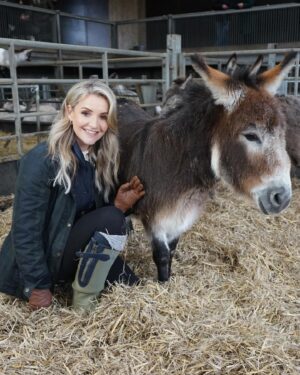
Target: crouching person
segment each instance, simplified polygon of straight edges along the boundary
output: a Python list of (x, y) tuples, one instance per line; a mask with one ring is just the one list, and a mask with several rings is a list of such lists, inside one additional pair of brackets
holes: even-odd
[(5, 240), (0, 253), (0, 291), (27, 300), (32, 310), (50, 306), (52, 302), (52, 293), (56, 284), (73, 282), (73, 307), (87, 309), (93, 308), (96, 298), (104, 288), (105, 283), (123, 282), (131, 285), (137, 283), (138, 279), (130, 268), (119, 256), (125, 245), (126, 239), (126, 229), (125, 212), (133, 206), (144, 194), (144, 188), (136, 175), (129, 182), (116, 189), (119, 160), (119, 152), (116, 117), (116, 103), (114, 95), (110, 89), (99, 80), (91, 80), (78, 83), (69, 90), (58, 115), (51, 128), (48, 141), (40, 144), (25, 155), (21, 160), (17, 179), (11, 231)]

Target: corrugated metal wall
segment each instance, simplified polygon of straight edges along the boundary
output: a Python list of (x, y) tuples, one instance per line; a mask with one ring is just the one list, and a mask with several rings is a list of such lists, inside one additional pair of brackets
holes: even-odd
[[(274, 43), (291, 43), (300, 41), (300, 7), (283, 8), (276, 9), (268, 9), (256, 11), (224, 13), (212, 12), (208, 15), (201, 15), (197, 17), (181, 18), (173, 17), (173, 32), (182, 36), (182, 48), (189, 48), (223, 46), (235, 46), (252, 45)], [(167, 21), (154, 21), (147, 24), (147, 49), (162, 49), (166, 47), (165, 35), (167, 27)]]
[(4, 38), (11, 38), (35, 40), (39, 40), (51, 42), (56, 40), (57, 37), (56, 32), (55, 15), (31, 10), (28, 10), (8, 7), (0, 5), (0, 36)]

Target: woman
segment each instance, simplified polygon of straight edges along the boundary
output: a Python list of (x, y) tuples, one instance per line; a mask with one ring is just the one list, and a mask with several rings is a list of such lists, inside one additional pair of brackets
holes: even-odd
[(116, 120), (116, 100), (111, 90), (99, 80), (91, 80), (78, 83), (69, 90), (58, 116), (51, 128), (47, 143), (41, 143), (29, 152), (21, 159), (17, 181), (11, 230), (3, 245), (0, 255), (0, 291), (12, 295), (28, 300), (30, 307), (34, 309), (51, 306), (54, 284), (73, 281), (73, 307), (78, 308), (91, 309), (96, 298), (103, 289), (106, 281), (110, 282), (121, 281), (131, 284), (136, 283), (138, 279), (131, 270), (118, 256), (125, 246), (126, 236), (126, 225), (124, 213), (136, 203), (144, 194), (144, 187), (136, 176), (119, 188), (115, 194), (119, 161), (119, 151)]

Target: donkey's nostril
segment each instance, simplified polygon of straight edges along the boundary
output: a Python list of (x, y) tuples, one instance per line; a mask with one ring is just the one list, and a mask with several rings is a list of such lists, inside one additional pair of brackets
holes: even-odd
[(281, 205), (283, 199), (283, 195), (281, 193), (277, 192), (276, 193), (272, 192), (270, 198), (272, 204), (276, 206), (276, 205), (279, 206)]
[(270, 203), (274, 211), (278, 211), (279, 212), (288, 206), (291, 196), (290, 192), (285, 189), (284, 187), (280, 187), (280, 188), (273, 189), (270, 191), (269, 200), (270, 198)]
[(276, 214), (280, 212), (286, 208), (289, 204), (292, 196), (292, 192), (289, 186), (282, 186), (280, 187), (274, 187), (265, 189), (260, 191), (258, 199), (258, 203), (259, 207), (264, 214)]

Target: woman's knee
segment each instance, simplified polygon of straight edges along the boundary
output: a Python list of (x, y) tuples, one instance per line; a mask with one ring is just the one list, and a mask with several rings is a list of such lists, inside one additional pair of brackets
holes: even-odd
[(124, 213), (120, 210), (114, 206), (107, 206), (99, 209), (99, 213), (102, 220), (101, 221), (105, 220), (104, 221), (104, 226), (108, 233), (113, 234), (126, 234), (126, 221)]

